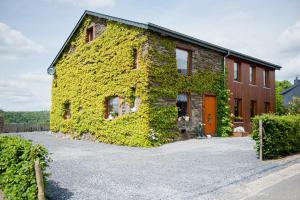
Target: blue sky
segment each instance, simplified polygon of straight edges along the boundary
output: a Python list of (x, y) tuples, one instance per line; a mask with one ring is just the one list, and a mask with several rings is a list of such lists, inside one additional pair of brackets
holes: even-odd
[(153, 0), (149, 1), (143, 0), (0, 0), (0, 108), (6, 110), (49, 110), (51, 102), (51, 77), (47, 75), (46, 70), (82, 14), (86, 9), (123, 18), (145, 23), (150, 22), (196, 37), (200, 39), (284, 66), (282, 70), (276, 73), (276, 79), (292, 81), (296, 75), (300, 75), (300, 0), (269, 1), (249, 0), (224, 0)]

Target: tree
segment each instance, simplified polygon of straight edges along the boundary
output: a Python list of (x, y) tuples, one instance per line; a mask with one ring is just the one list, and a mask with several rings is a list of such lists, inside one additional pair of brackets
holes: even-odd
[(284, 106), (283, 101), (283, 97), (280, 93), (284, 90), (292, 86), (292, 85), (289, 81), (285, 80), (283, 81), (276, 81), (276, 113), (280, 115), (285, 114), (286, 112), (286, 108)]

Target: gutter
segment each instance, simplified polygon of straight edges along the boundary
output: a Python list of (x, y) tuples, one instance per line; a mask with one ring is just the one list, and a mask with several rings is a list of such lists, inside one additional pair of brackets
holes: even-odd
[(227, 79), (226, 74), (226, 58), (230, 55), (230, 51), (227, 51), (227, 53), (224, 57), (223, 63), (224, 67), (223, 65), (224, 70), (223, 68), (224, 78), (224, 87), (226, 87), (226, 77)]

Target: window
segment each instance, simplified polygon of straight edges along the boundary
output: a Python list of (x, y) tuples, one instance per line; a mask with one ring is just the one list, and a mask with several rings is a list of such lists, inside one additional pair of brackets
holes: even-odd
[(184, 93), (177, 95), (177, 103), (176, 103), (178, 110), (178, 117), (189, 116), (189, 105), (190, 101), (189, 99), (189, 95), (185, 93)]
[(241, 118), (242, 114), (242, 104), (241, 99), (235, 98), (234, 101), (234, 116), (237, 118)]
[(106, 118), (112, 119), (118, 116), (119, 116), (119, 97), (111, 97), (107, 100), (106, 104), (107, 102)]
[(87, 42), (91, 42), (94, 38), (94, 26), (93, 25), (87, 29), (86, 34), (86, 40)]
[(137, 49), (133, 49), (133, 56), (134, 62), (133, 69), (137, 69), (138, 67), (138, 54)]
[(257, 105), (256, 101), (252, 100), (250, 102), (250, 115), (251, 119), (253, 116), (254, 118), (257, 113)]
[(240, 64), (236, 62), (234, 62), (234, 80), (239, 81), (241, 80), (240, 71)]
[(264, 70), (263, 73), (263, 77), (264, 85), (265, 87), (269, 87), (269, 71), (268, 70)]
[(265, 102), (264, 105), (264, 111), (265, 113), (269, 113), (270, 111), (270, 103), (269, 102)]
[(70, 119), (71, 117), (71, 106), (70, 102), (65, 102), (64, 105), (64, 116), (63, 114), (64, 119)]
[(254, 66), (250, 66), (250, 83), (254, 85), (256, 84), (256, 68)]
[(185, 75), (189, 75), (191, 70), (191, 53), (189, 51), (176, 48), (176, 57), (178, 73)]

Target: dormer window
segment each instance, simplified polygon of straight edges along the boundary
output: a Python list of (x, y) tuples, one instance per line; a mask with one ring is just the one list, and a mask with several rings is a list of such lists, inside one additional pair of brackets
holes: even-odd
[(93, 24), (92, 27), (91, 25), (88, 29), (87, 27), (86, 34), (86, 40), (87, 42), (91, 42), (94, 38), (94, 34), (95, 30), (94, 32), (95, 29)]

